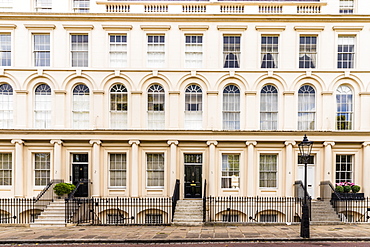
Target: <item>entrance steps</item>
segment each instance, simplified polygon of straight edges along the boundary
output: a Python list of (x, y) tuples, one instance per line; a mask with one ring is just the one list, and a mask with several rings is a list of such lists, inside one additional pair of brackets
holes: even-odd
[(339, 217), (332, 206), (331, 205), (329, 200), (321, 201), (323, 200), (314, 200), (312, 201), (311, 202), (311, 224), (314, 225), (320, 225), (341, 224), (342, 223)]
[(198, 226), (203, 225), (203, 199), (193, 200), (187, 199), (189, 200), (178, 200), (177, 203), (175, 210), (173, 221), (172, 225), (194, 226)]
[(63, 199), (56, 199), (56, 200), (50, 203), (34, 222), (30, 224), (30, 227), (64, 227), (66, 226), (65, 219), (65, 200)]

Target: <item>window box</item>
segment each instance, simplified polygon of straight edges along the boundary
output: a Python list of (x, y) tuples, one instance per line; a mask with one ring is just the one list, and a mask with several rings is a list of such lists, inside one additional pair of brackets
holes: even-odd
[[(336, 193), (332, 193), (332, 200), (364, 200), (364, 193), (342, 193), (338, 192)], [(339, 198), (338, 196), (339, 194)]]

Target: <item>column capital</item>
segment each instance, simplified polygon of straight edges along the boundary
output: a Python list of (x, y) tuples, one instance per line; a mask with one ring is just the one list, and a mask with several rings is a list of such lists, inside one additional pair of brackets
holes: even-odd
[(167, 143), (169, 145), (177, 145), (180, 143), (176, 140), (168, 140)]
[(129, 142), (129, 145), (135, 145), (133, 144), (138, 145), (140, 144), (140, 141), (138, 140), (129, 140), (128, 144)]
[(209, 146), (212, 145), (217, 146), (218, 144), (218, 142), (216, 141), (207, 141), (207, 145)]
[(324, 147), (330, 146), (329, 145), (333, 147), (335, 144), (336, 143), (332, 141), (328, 141), (323, 143)]
[(54, 145), (55, 144), (61, 145), (63, 142), (62, 140), (58, 139), (53, 139), (49, 141), (51, 142), (50, 143)]
[(20, 144), (20, 145), (24, 143), (24, 141), (20, 139), (14, 139), (10, 141), (12, 142), (10, 143), (15, 144)]
[(246, 141), (246, 146), (250, 146), (251, 145), (256, 146), (257, 145), (257, 141)]
[(363, 142), (362, 145), (363, 147), (367, 147), (370, 146), (370, 142)]
[(287, 146), (292, 145), (292, 146), (296, 145), (296, 142), (292, 140), (288, 140), (286, 141), (285, 141), (284, 145)]
[(100, 145), (102, 142), (100, 140), (92, 139), (94, 140), (91, 140), (88, 142), (92, 145), (97, 144), (95, 145)]

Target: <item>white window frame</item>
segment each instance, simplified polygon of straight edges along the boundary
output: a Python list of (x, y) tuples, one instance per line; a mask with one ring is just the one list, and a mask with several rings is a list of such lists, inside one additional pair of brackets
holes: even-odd
[[(343, 84), (337, 88), (336, 93), (336, 117), (335, 121), (336, 125), (336, 130), (353, 130), (354, 122), (354, 96), (353, 89), (347, 85)], [(341, 107), (339, 107), (339, 103), (340, 105), (345, 105), (344, 110), (342, 111), (338, 111), (338, 108), (344, 109)], [(343, 122), (341, 119), (337, 118), (342, 116), (346, 117), (345, 118)], [(345, 128), (339, 128), (339, 126), (343, 123), (344, 123)], [(342, 100), (343, 98), (343, 97), (340, 96), (344, 96), (344, 100), (346, 102), (342, 102), (342, 101), (338, 102), (338, 100)], [(350, 125), (348, 128), (348, 124)]]
[[(241, 163), (241, 159), (242, 157), (240, 153), (222, 153), (221, 156), (221, 189), (239, 189), (240, 187), (240, 183)], [(238, 157), (238, 169), (231, 169), (231, 166), (229, 162), (228, 163), (228, 158), (229, 156), (233, 156)], [(225, 188), (223, 180), (229, 180), (230, 187), (226, 187)], [(224, 162), (227, 157), (227, 163)], [(224, 174), (228, 174), (229, 175), (224, 175)], [(235, 173), (236, 174), (238, 175), (236, 177)], [(225, 166), (223, 165), (227, 165), (227, 167)], [(232, 175), (229, 174), (234, 174)]]
[[(263, 130), (277, 130), (278, 128), (279, 106), (279, 93), (278, 89), (275, 85), (269, 84), (265, 85), (264, 85), (260, 91), (260, 129)], [(276, 93), (273, 91), (271, 87), (275, 87)], [(272, 102), (275, 100), (271, 97), (276, 97), (276, 102)], [(267, 105), (263, 106), (264, 103), (270, 103)], [(264, 89), (265, 93), (262, 93)]]
[(222, 103), (222, 113), (223, 129), (226, 130), (240, 130), (240, 119), (241, 111), (240, 109), (241, 105), (241, 98), (240, 89), (237, 85), (233, 84), (227, 84), (223, 90)]
[(0, 92), (0, 129), (8, 129), (13, 128), (14, 115), (13, 111), (14, 105), (14, 92), (13, 88), (10, 84), (6, 83), (2, 83), (4, 84), (0, 84), (0, 88), (1, 90), (4, 86), (4, 92)]
[[(12, 34), (10, 33), (0, 33), (0, 56), (1, 58), (0, 63), (1, 61), (0, 66), (12, 66)], [(8, 40), (4, 41), (3, 41), (3, 37)]]
[(355, 13), (355, 0), (339, 0), (339, 13), (342, 14), (351, 14)]
[[(44, 187), (50, 182), (51, 178), (51, 153), (49, 152), (34, 152), (33, 154), (32, 152), (34, 167), (34, 186), (40, 186)], [(48, 167), (43, 167), (37, 168), (37, 164), (38, 160), (37, 159), (37, 155), (41, 155), (46, 155), (47, 158), (48, 156), (48, 161), (47, 159), (43, 160), (39, 160), (43, 163), (40, 164), (46, 163), (44, 162), (48, 163)], [(45, 183), (42, 183), (43, 179), (44, 180), (46, 179)], [(46, 176), (42, 176), (45, 175), (45, 174), (42, 173), (46, 173)]]
[(315, 130), (316, 122), (316, 91), (314, 87), (308, 84), (303, 84), (298, 90), (298, 130)]
[[(165, 178), (166, 172), (165, 174), (166, 166), (166, 156), (165, 152), (145, 152), (145, 163), (146, 181), (146, 188), (149, 189), (163, 189), (165, 185), (165, 184), (166, 176)], [(163, 169), (148, 169), (148, 155), (162, 155), (163, 159)], [(157, 179), (158, 181), (158, 185), (150, 185), (149, 182), (149, 172), (151, 172), (152, 171), (157, 172), (162, 174), (163, 180)]]
[[(50, 67), (51, 65), (51, 37), (50, 33), (33, 33), (32, 35), (33, 49), (33, 56), (34, 66), (37, 67)], [(49, 38), (49, 42), (42, 45), (36, 43), (36, 37), (39, 36), (48, 36)], [(41, 54), (45, 54), (46, 56), (46, 58), (39, 58)], [(42, 64), (44, 63), (39, 61), (46, 61), (45, 64)], [(41, 48), (37, 48), (37, 45), (39, 47)]]
[[(223, 68), (230, 68), (234, 69), (235, 68), (240, 68), (240, 67), (241, 59), (240, 61), (241, 53), (241, 47), (242, 39), (241, 35), (235, 34), (224, 34), (223, 37)], [(224, 42), (228, 39), (229, 42)]]
[(203, 95), (202, 88), (197, 84), (191, 84), (186, 87), (185, 92), (185, 118), (184, 125), (185, 129), (202, 129), (203, 111)]
[[(111, 188), (115, 189), (116, 188), (126, 188), (128, 179), (128, 174), (127, 170), (128, 164), (127, 159), (128, 161), (128, 156), (126, 152), (113, 152), (113, 151), (108, 153), (108, 167), (109, 165), (108, 171), (109, 175), (108, 180), (108, 187)], [(125, 162), (121, 162), (124, 163), (124, 167), (122, 166), (121, 168), (117, 169), (113, 169), (112, 166), (112, 162), (111, 155), (120, 155), (125, 156)], [(111, 175), (115, 173), (115, 172), (122, 173), (122, 174), (125, 178), (123, 183), (122, 181), (122, 185), (112, 185), (112, 180), (111, 180), (113, 176)], [(123, 177), (121, 177), (119, 178), (123, 180)], [(114, 177), (117, 178), (117, 177), (118, 176)]]
[[(278, 187), (279, 164), (279, 154), (277, 153), (259, 153), (258, 160), (259, 177), (258, 182), (259, 185), (258, 185), (260, 189), (277, 189)], [(261, 156), (275, 156), (276, 158), (276, 162), (275, 166), (276, 169), (271, 171), (267, 170), (261, 170)], [(261, 182), (261, 173), (274, 173), (275, 175), (275, 186), (261, 186), (262, 181)], [(272, 181), (267, 179), (266, 180), (262, 180), (264, 181)]]
[(147, 43), (147, 66), (151, 68), (161, 68), (165, 67), (166, 59), (166, 35), (162, 33), (149, 33), (146, 35)]
[(52, 10), (52, 6), (53, 0), (35, 0), (35, 11), (38, 12), (51, 12)]
[[(77, 129), (88, 129), (90, 126), (90, 90), (88, 86), (83, 83), (78, 83), (73, 87), (72, 92), (72, 128)], [(81, 86), (80, 85), (86, 86), (88, 90), (83, 93), (82, 91), (74, 92), (77, 86)], [(84, 107), (75, 107), (78, 102), (82, 103)], [(82, 125), (80, 120), (82, 115)], [(83, 96), (84, 98), (80, 97), (76, 97), (79, 96)]]
[[(72, 0), (73, 4), (73, 12), (78, 13), (86, 13), (90, 12), (90, 0)], [(89, 3), (85, 5), (80, 3), (82, 3), (82, 2), (86, 2)]]
[[(354, 182), (354, 178), (355, 172), (354, 170), (355, 166), (355, 154), (351, 153), (335, 153), (335, 168), (334, 166), (335, 175), (334, 179), (335, 183), (344, 182)], [(351, 164), (351, 169), (350, 171), (346, 170), (342, 170), (338, 171), (337, 166), (338, 165), (337, 158), (339, 156), (349, 156), (351, 157), (351, 161), (350, 166)], [(337, 178), (337, 175), (341, 173), (346, 173), (350, 174), (351, 179), (343, 179)], [(339, 162), (339, 166), (340, 165), (343, 163)], [(347, 166), (346, 168), (348, 168)]]
[[(262, 34), (260, 38), (260, 53), (261, 59), (260, 68), (265, 69), (270, 69), (279, 68), (279, 47), (281, 42), (280, 39), (280, 35), (278, 34)], [(263, 41), (265, 38), (269, 39), (272, 38), (271, 42), (270, 43), (268, 39), (266, 43), (265, 45)], [(274, 42), (276, 37), (277, 39), (277, 43)]]
[[(89, 43), (90, 35), (87, 33), (70, 33), (70, 43), (71, 63), (71, 67), (89, 67), (89, 62), (90, 64), (89, 57), (90, 57), (89, 52), (89, 47), (90, 41)], [(87, 37), (87, 42), (83, 42), (85, 41), (83, 39), (82, 42), (73, 42), (73, 37), (75, 36), (82, 36)], [(77, 56), (76, 61), (74, 61), (74, 56)], [(80, 58), (82, 55), (82, 59)], [(84, 58), (87, 57), (86, 59)]]
[[(110, 128), (115, 129), (123, 129), (127, 128), (128, 118), (128, 93), (127, 89), (124, 84), (120, 83), (114, 83), (110, 89), (109, 94), (110, 110), (109, 108), (110, 116)], [(114, 98), (114, 101), (111, 100)]]
[[(12, 186), (13, 182), (13, 173), (14, 175), (13, 168), (13, 153), (11, 152), (0, 152), (0, 187), (7, 186)], [(5, 155), (7, 155), (8, 156), (6, 162), (10, 163), (10, 167), (5, 168), (3, 164), (3, 160), (6, 158), (2, 156)], [(7, 173), (10, 173), (9, 177), (5, 177), (6, 172)], [(10, 182), (7, 184), (4, 182), (9, 179), (10, 179)]]
[[(318, 47), (318, 35), (310, 34), (300, 34), (299, 37), (299, 66), (297, 66), (301, 69), (313, 69), (317, 68), (317, 61), (318, 55), (317, 57)], [(312, 41), (315, 40), (315, 43), (311, 42), (312, 43), (307, 43), (308, 38), (311, 38), (308, 40)], [(303, 38), (304, 42), (302, 44), (301, 40)], [(308, 62), (308, 66), (306, 66), (307, 64)]]
[[(357, 36), (353, 34), (339, 34), (337, 38), (337, 49), (336, 53), (337, 57), (337, 64), (336, 68), (341, 69), (351, 69), (355, 68), (356, 64), (356, 56), (357, 58), (356, 51), (357, 47), (356, 49)], [(347, 46), (348, 50), (352, 44), (353, 48), (353, 51), (347, 51), (349, 52), (344, 51), (340, 52), (338, 50), (340, 46)], [(349, 56), (352, 58), (348, 59), (344, 59), (343, 57), (345, 56)], [(351, 39), (354, 42), (350, 42)]]
[(34, 116), (34, 124), (35, 128), (43, 129), (47, 129), (51, 127), (51, 118), (52, 102), (52, 98), (51, 89), (49, 85), (44, 83), (38, 85), (35, 89), (35, 95)]
[(204, 38), (202, 34), (185, 34), (185, 68), (202, 68), (203, 66), (203, 44)]
[[(128, 63), (128, 45), (127, 38), (128, 38), (126, 33), (109, 33), (108, 37), (109, 39), (109, 62), (111, 67), (127, 67)], [(117, 37), (121, 36), (121, 41), (118, 42), (116, 38), (112, 41), (112, 36)]]
[[(165, 116), (166, 98), (166, 94), (164, 89), (162, 85), (155, 83), (151, 84), (147, 91), (147, 108), (148, 124), (148, 128), (151, 129), (164, 129), (165, 127)], [(152, 101), (150, 101), (151, 96), (152, 97)]]

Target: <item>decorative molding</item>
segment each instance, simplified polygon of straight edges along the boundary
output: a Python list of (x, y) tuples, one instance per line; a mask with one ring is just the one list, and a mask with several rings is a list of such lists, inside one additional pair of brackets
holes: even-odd
[(131, 94), (142, 94), (144, 92), (140, 91), (131, 91)]
[(11, 140), (12, 145), (13, 144), (17, 144), (21, 145), (25, 142), (23, 140), (19, 139), (15, 139)]
[(351, 31), (355, 32), (362, 31), (364, 27), (365, 26), (334, 26), (331, 28), (335, 31)]
[(284, 90), (283, 95), (294, 95), (295, 93), (295, 91), (285, 91)]
[(243, 31), (247, 30), (248, 26), (246, 25), (218, 25), (217, 28), (219, 31)]
[(66, 94), (66, 90), (59, 90), (55, 89), (54, 92), (56, 94)]
[(41, 24), (24, 24), (25, 28), (32, 30), (41, 30), (39, 29), (47, 30), (51, 30), (55, 29), (56, 26), (53, 24), (45, 24), (39, 23)]
[(217, 146), (218, 144), (218, 142), (216, 141), (207, 141), (207, 145), (209, 146), (212, 145)]
[(284, 26), (257, 26), (254, 28), (258, 31), (278, 31), (280, 32), (285, 30), (287, 28)]
[(332, 141), (328, 141), (323, 143), (324, 147), (330, 146), (329, 145), (333, 147), (335, 144), (336, 143)]
[(28, 94), (28, 90), (13, 90), (18, 94)]
[(60, 145), (64, 142), (63, 141), (59, 139), (53, 139), (49, 141), (51, 142), (50, 143), (53, 145), (57, 144)]
[(362, 145), (363, 147), (367, 147), (370, 146), (370, 142), (363, 142)]
[(289, 141), (285, 141), (284, 145), (287, 146), (292, 145), (292, 146), (296, 145), (296, 142), (292, 140), (287, 140)]
[(217, 91), (207, 91), (207, 93), (206, 91), (207, 95), (214, 94), (214, 95), (218, 95), (220, 93)]
[(0, 24), (0, 30), (12, 30), (16, 28), (18, 26), (14, 24)]
[(92, 90), (93, 94), (103, 94), (106, 92), (103, 90)]
[(257, 95), (257, 91), (245, 91), (245, 95)]
[(93, 25), (80, 25), (74, 24), (76, 25), (68, 24), (63, 24), (63, 28), (67, 30), (73, 30), (86, 31), (90, 31), (95, 28), (94, 27)]
[(102, 143), (101, 140), (94, 139), (92, 140), (91, 140), (88, 142), (92, 145), (97, 144), (95, 145), (100, 145)]
[(293, 28), (297, 31), (323, 31), (325, 28), (325, 26), (296, 26)]
[(167, 143), (169, 145), (178, 145), (179, 144), (178, 140), (168, 140)]
[(246, 141), (246, 146), (250, 146), (251, 145), (255, 147), (257, 145), (257, 141)]
[(178, 26), (179, 30), (186, 31), (205, 31), (209, 29), (209, 26), (207, 25), (180, 25)]
[(133, 26), (131, 25), (104, 25), (103, 23), (102, 27), (104, 30), (109, 31), (128, 31), (132, 30)]
[(329, 95), (327, 96), (333, 95), (333, 91), (324, 91), (320, 94), (325, 95)]
[(169, 91), (169, 94), (180, 94), (182, 92), (178, 91)]
[(171, 25), (141, 25), (140, 28), (145, 31), (167, 31), (171, 29)]
[(139, 145), (140, 143), (140, 141), (138, 140), (129, 140), (128, 144), (129, 142), (129, 145)]

